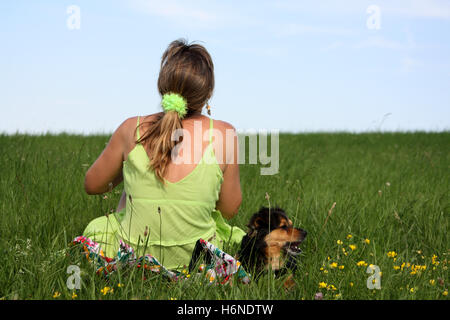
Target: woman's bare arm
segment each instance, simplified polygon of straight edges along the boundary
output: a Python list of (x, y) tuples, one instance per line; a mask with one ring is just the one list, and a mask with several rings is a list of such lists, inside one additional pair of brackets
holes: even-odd
[(87, 172), (85, 177), (84, 186), (86, 192), (91, 195), (94, 194), (101, 194), (109, 191), (122, 182), (123, 178), (122, 173), (123, 156), (124, 152), (126, 128), (130, 119), (125, 120), (113, 134), (108, 144), (101, 154)]
[(225, 129), (231, 130), (234, 132), (233, 137), (233, 147), (227, 150), (225, 144), (224, 148), (226, 163), (225, 169), (223, 175), (224, 179), (221, 188), (218, 201), (216, 205), (216, 209), (219, 210), (226, 219), (230, 219), (237, 214), (242, 201), (242, 195), (241, 191), (238, 158), (238, 141), (235, 129), (229, 124), (225, 123)]

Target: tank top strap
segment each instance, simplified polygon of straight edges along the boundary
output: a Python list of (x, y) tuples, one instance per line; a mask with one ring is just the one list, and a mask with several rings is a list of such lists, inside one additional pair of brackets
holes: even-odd
[(209, 137), (209, 141), (210, 145), (212, 144), (213, 130), (213, 120), (214, 119), (210, 118), (210, 124)]
[(137, 140), (141, 139), (140, 138), (139, 128), (140, 120), (140, 116), (138, 116), (137, 119), (137, 123), (136, 132)]

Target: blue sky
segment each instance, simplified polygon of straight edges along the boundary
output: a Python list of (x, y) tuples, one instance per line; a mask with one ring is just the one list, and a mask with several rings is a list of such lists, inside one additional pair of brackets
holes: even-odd
[[(156, 85), (161, 54), (171, 41), (181, 37), (200, 42), (209, 50), (215, 63), (216, 87), (211, 103), (214, 118), (230, 122), (238, 129), (277, 129), (290, 132), (341, 131), (361, 132), (375, 130), (389, 131), (450, 130), (450, 0), (397, 0), (369, 1), (361, 0), (331, 1), (182, 1), (178, 0), (156, 1), (135, 0), (125, 1), (76, 0), (66, 1), (0, 1), (0, 132), (28, 132), (110, 133), (125, 119), (132, 116), (150, 114), (160, 110)], [(72, 14), (66, 11), (73, 4), (80, 9), (80, 28), (72, 30), (66, 25)], [(379, 20), (374, 20), (373, 11), (366, 12), (371, 4), (379, 8)], [(379, 22), (379, 30), (367, 27), (367, 20)]]

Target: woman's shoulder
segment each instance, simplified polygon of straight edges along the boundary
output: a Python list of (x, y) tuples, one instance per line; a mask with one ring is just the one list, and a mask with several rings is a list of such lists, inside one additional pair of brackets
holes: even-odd
[[(161, 112), (147, 115), (139, 116), (133, 116), (126, 119), (122, 122), (117, 131), (121, 131), (125, 136), (129, 136), (129, 133), (134, 131), (139, 124), (139, 130), (144, 132), (148, 125), (148, 124), (154, 121), (164, 113)], [(230, 131), (236, 132), (235, 127), (231, 123), (221, 120), (213, 119), (213, 128), (216, 130), (221, 132), (225, 134)], [(205, 116), (202, 116), (204, 121), (209, 121), (209, 118)]]
[(217, 129), (221, 131), (225, 131), (229, 130), (236, 131), (235, 127), (231, 124), (228, 122), (222, 120), (218, 120), (214, 119), (213, 125), (215, 129)]
[[(145, 122), (151, 122), (157, 119), (162, 113), (154, 113), (156, 114), (144, 115), (134, 116), (127, 118), (123, 121), (119, 127), (119, 128), (123, 128), (125, 131), (129, 131), (131, 129), (135, 129), (138, 124), (140, 125), (141, 124)], [(138, 122), (139, 119), (139, 124)]]
[(201, 114), (198, 115), (194, 115), (190, 117), (183, 120), (183, 127), (190, 128), (192, 128), (199, 120), (201, 123), (203, 129), (204, 127), (204, 130), (209, 130), (210, 124), (212, 119), (212, 126), (215, 131), (220, 131), (224, 133), (228, 130), (236, 131), (232, 124), (222, 120), (214, 119), (211, 118)]
[(129, 117), (122, 121), (122, 122), (117, 129), (115, 133), (121, 136), (126, 142), (132, 141), (134, 142), (136, 130), (139, 124), (139, 130), (141, 133), (145, 131), (143, 124), (154, 121), (161, 113), (156, 113), (148, 115), (140, 116), (135, 116)]

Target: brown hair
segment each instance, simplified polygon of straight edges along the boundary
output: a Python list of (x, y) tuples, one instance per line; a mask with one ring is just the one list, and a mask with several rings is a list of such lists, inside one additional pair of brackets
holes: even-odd
[[(167, 93), (176, 93), (181, 95), (187, 102), (187, 111), (186, 118), (193, 114), (200, 113), (203, 107), (211, 96), (214, 88), (214, 67), (211, 57), (205, 48), (198, 44), (193, 43), (189, 44), (183, 39), (172, 41), (161, 57), (161, 67), (158, 80), (158, 89), (161, 96)], [(160, 181), (164, 182), (163, 177), (171, 158), (171, 152), (175, 145), (175, 141), (172, 141), (172, 135), (176, 129), (182, 129), (181, 119), (176, 111), (169, 111), (161, 115), (151, 122), (148, 129), (136, 143), (141, 143), (149, 150), (150, 168), (154, 170), (155, 174)]]

